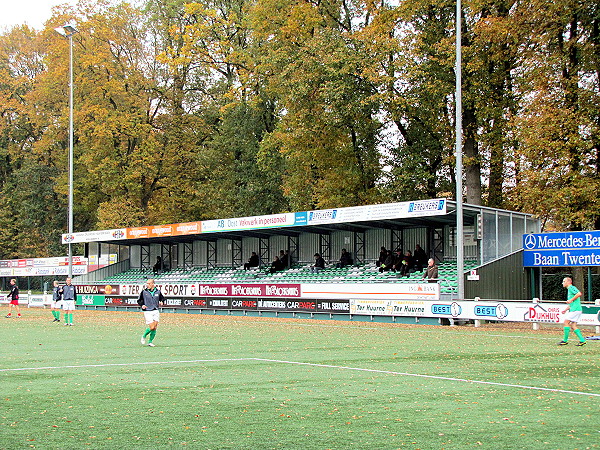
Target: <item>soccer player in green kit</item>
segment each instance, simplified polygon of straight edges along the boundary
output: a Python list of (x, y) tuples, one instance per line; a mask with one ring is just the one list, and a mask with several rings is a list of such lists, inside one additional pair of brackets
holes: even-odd
[(160, 290), (155, 285), (154, 279), (148, 279), (145, 288), (141, 291), (138, 299), (138, 303), (143, 311), (147, 327), (140, 341), (142, 345), (146, 345), (146, 338), (149, 336), (148, 346), (152, 347), (156, 346), (153, 341), (155, 337), (160, 319), (160, 313), (159, 308), (164, 304), (164, 297)]
[(562, 282), (563, 287), (567, 289), (567, 306), (561, 313), (566, 314), (564, 324), (564, 335), (563, 340), (558, 343), (558, 345), (567, 345), (571, 328), (580, 340), (577, 346), (582, 346), (586, 344), (585, 339), (577, 326), (577, 323), (580, 319), (582, 313), (582, 309), (580, 301), (581, 293), (572, 283), (572, 279), (569, 277), (565, 277)]

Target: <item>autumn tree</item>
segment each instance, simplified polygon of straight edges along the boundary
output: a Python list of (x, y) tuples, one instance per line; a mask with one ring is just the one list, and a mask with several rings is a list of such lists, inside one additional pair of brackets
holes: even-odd
[(531, 29), (531, 33), (522, 44), (522, 60), (520, 66), (519, 88), (523, 100), (516, 120), (517, 138), (520, 146), (516, 162), (515, 186), (511, 193), (515, 206), (535, 214), (558, 229), (598, 229), (600, 225), (600, 206), (598, 199), (600, 159), (600, 43), (598, 5), (592, 1), (574, 2), (570, 1), (554, 2), (535, 0), (519, 6), (516, 12), (522, 26)]

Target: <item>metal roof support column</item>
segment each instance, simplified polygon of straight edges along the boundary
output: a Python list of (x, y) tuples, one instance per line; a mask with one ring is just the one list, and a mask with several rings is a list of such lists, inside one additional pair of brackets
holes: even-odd
[(193, 254), (193, 243), (189, 242), (184, 242), (183, 245), (183, 265), (184, 269), (188, 270), (192, 268), (193, 266), (194, 261)]
[(354, 264), (361, 264), (365, 262), (366, 255), (365, 232), (354, 232)]
[(231, 241), (232, 257), (231, 262), (232, 260), (232, 266), (233, 268), (242, 266), (243, 257), (242, 259), (242, 241), (237, 239), (232, 239)]
[(140, 253), (141, 259), (140, 263), (142, 271), (143, 270), (148, 270), (152, 268), (151, 262), (150, 259), (150, 246), (148, 245), (143, 245), (141, 246), (140, 247)]
[(271, 259), (269, 255), (270, 251), (270, 245), (269, 238), (259, 237), (259, 252), (260, 264), (261, 266), (265, 265), (269, 266)]
[(319, 247), (320, 253), (324, 260), (328, 262), (331, 262), (331, 252), (330, 235), (326, 234), (320, 234), (319, 237)]
[(207, 241), (207, 269), (211, 269), (217, 266), (217, 245), (216, 241), (209, 241), (211, 240)]
[(398, 230), (394, 229), (392, 229), (392, 236), (391, 234), (392, 241), (391, 250), (393, 251), (400, 250), (405, 251), (404, 246), (404, 236), (403, 229)]

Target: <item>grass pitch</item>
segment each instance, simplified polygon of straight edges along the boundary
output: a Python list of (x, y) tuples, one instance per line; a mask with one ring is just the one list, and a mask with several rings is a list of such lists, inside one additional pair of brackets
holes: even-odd
[(174, 314), (162, 314), (154, 349), (140, 344), (140, 337), (145, 327), (140, 312), (76, 311), (74, 328), (52, 322), (50, 311), (26, 310), (22, 319), (1, 319), (0, 408), (0, 448), (160, 448), (170, 446), (209, 449), (278, 449), (409, 448), (413, 449), (470, 448), (600, 448), (600, 342), (589, 342), (586, 347), (557, 346), (562, 329), (533, 330), (492, 326), (475, 329), (362, 323)]

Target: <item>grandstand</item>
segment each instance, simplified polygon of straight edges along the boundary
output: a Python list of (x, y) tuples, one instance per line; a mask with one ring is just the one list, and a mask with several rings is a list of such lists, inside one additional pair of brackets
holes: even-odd
[[(333, 263), (317, 274), (310, 272), (310, 264), (296, 264), (292, 267), (282, 271), (271, 274), (263, 268), (254, 268), (246, 271), (242, 267), (232, 268), (226, 267), (208, 268), (180, 268), (156, 274), (151, 270), (143, 269), (130, 269), (104, 278), (94, 283), (103, 284), (142, 283), (149, 278), (154, 278), (158, 284), (173, 283), (308, 283), (355, 283), (359, 284), (382, 283), (421, 283), (423, 272), (417, 270), (404, 277), (397, 273), (391, 271), (380, 273), (375, 263), (371, 262), (363, 265), (355, 265), (337, 269)], [(438, 263), (440, 290), (442, 294), (456, 294), (458, 279), (456, 264), (454, 261)], [(477, 261), (465, 261), (465, 270), (469, 271), (477, 266)]]
[[(381, 301), (456, 301), (458, 280), (483, 268), (488, 277), (502, 281), (503, 274), (511, 277), (511, 282), (501, 282), (508, 299), (530, 299), (527, 274), (515, 258), (522, 249), (522, 234), (539, 231), (539, 222), (527, 214), (471, 205), (463, 207), (465, 274), (458, 274), (456, 259), (456, 204), (446, 198), (418, 201), (206, 221), (86, 232), (63, 235), (63, 243), (84, 243), (86, 256), (99, 259), (106, 254), (119, 254), (119, 262), (77, 277), (74, 281), (95, 297), (86, 299), (89, 306), (113, 308), (132, 306), (141, 286), (148, 277), (155, 278), (174, 309), (188, 310), (195, 309), (246, 313), (272, 309), (289, 312), (305, 311), (330, 313), (336, 308), (347, 313), (372, 307), (371, 303)], [(376, 263), (381, 245), (391, 250), (412, 251), (418, 243), (440, 268), (437, 283), (422, 282), (422, 271), (415, 270), (405, 277), (391, 271), (380, 273)], [(270, 262), (281, 250), (289, 251), (289, 264), (281, 271), (269, 273)], [(326, 268), (319, 273), (311, 273), (310, 268), (316, 251), (326, 260)], [(353, 264), (341, 268), (337, 264), (343, 247), (351, 253)], [(243, 267), (252, 251), (260, 257), (260, 266), (249, 270)], [(489, 284), (486, 280), (469, 282), (469, 292), (473, 293)], [(162, 262), (158, 269), (152, 267), (159, 256)]]

